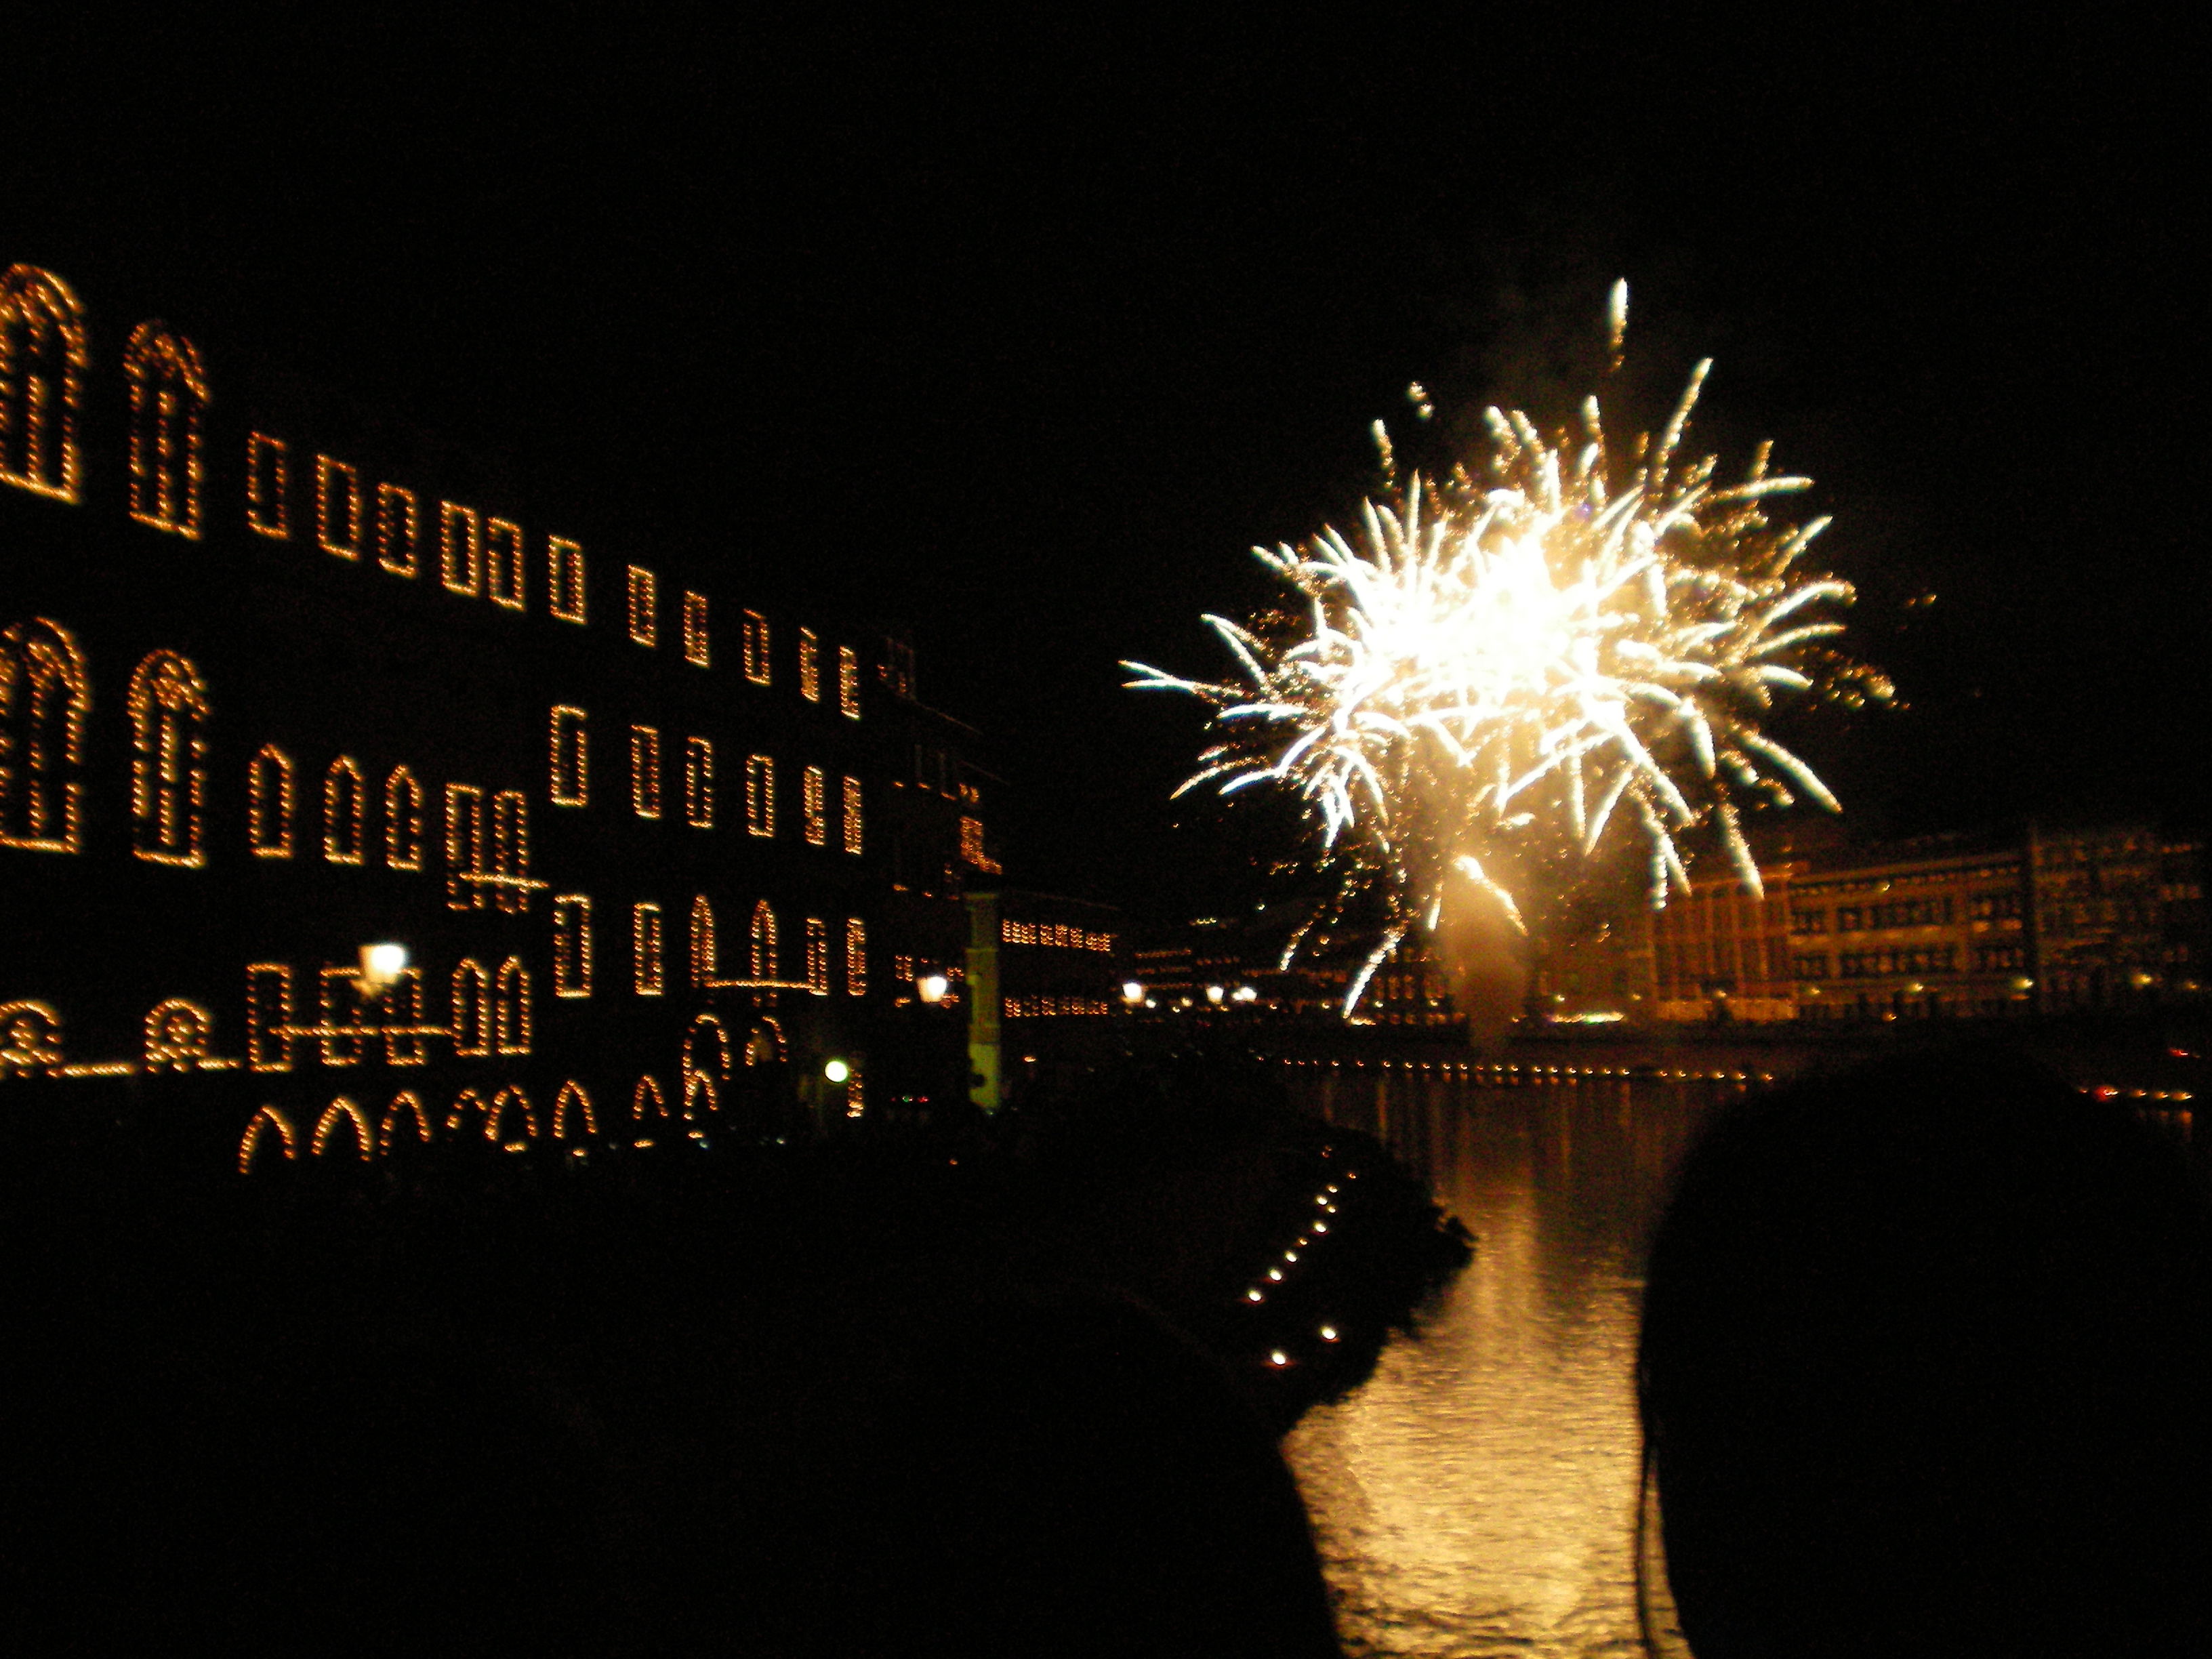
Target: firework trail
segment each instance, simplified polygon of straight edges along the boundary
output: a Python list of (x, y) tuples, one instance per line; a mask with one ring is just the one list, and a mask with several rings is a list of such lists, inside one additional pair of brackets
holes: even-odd
[[(1388, 919), (1382, 937), (1345, 1000), (1349, 1014), (1375, 969), (1416, 924), (1434, 932), (1453, 876), (1487, 893), (1522, 927), (1516, 884), (1586, 865), (1623, 834), (1642, 838), (1654, 908), (1689, 883), (1686, 837), (1711, 825), (1745, 886), (1761, 890), (1741, 819), (1748, 803), (1838, 805), (1812, 769), (1762, 728), (1779, 696), (1809, 696), (1854, 707), (1891, 699), (1889, 682), (1825, 644), (1844, 628), (1826, 612), (1851, 600), (1848, 584), (1800, 568), (1826, 518), (1792, 526), (1768, 518), (1771, 499), (1807, 489), (1809, 478), (1769, 474), (1769, 446), (1761, 446), (1740, 483), (1716, 483), (1717, 458), (1684, 460), (1680, 451), (1711, 361), (1698, 363), (1664, 429), (1615, 459), (1594, 396), (1583, 401), (1581, 433), (1542, 434), (1522, 412), (1487, 410), (1488, 455), (1479, 477), (1457, 465), (1442, 478), (1396, 480), (1387, 433), (1376, 423), (1388, 493), (1364, 503), (1357, 540), (1328, 528), (1306, 546), (1254, 552), (1303, 602), (1303, 617), (1205, 618), (1237, 659), (1239, 683), (1208, 684), (1129, 662), (1133, 688), (1191, 693), (1212, 706), (1213, 743), (1177, 793), (1212, 782), (1225, 795), (1263, 784), (1294, 791), (1319, 826), (1323, 860), (1340, 878), (1337, 895), (1315, 918), (1325, 927), (1359, 893), (1380, 890)], [(1625, 283), (1615, 287), (1607, 316), (1610, 354), (1618, 365), (1627, 302)]]

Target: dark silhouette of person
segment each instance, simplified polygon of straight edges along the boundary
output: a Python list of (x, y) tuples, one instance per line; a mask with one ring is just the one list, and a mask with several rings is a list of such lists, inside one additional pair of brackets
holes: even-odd
[(2212, 1319), (2206, 1212), (2183, 1158), (2118, 1106), (2085, 1097), (2004, 1052), (1966, 1048), (1891, 1060), (1735, 1103), (1718, 1113), (1684, 1163), (1651, 1252), (1639, 1361), (1640, 1404), (1671, 1591), (1697, 1659), (1811, 1659), (1833, 1655), (2196, 1655), (2212, 1653)]

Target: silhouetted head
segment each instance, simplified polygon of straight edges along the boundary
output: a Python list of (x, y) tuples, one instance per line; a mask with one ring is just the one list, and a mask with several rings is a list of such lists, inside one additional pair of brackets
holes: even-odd
[(1652, 1251), (1639, 1369), (1642, 1414), (1662, 1507), (1666, 1564), (1685, 1632), (1701, 1659), (1858, 1654), (2202, 1654), (2212, 1650), (2207, 1583), (2212, 1401), (2205, 1220), (2183, 1161), (2120, 1109), (2083, 1097), (2017, 1060), (1987, 1051), (1922, 1056), (1797, 1085), (1726, 1109), (1686, 1159)]

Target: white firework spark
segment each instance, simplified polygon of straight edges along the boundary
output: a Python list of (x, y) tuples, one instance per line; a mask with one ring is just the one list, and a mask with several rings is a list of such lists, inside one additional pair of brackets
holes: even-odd
[[(1740, 816), (1747, 802), (1838, 804), (1812, 768), (1762, 729), (1778, 696), (1808, 693), (1856, 706), (1893, 696), (1887, 680), (1824, 645), (1844, 629), (1826, 611), (1851, 600), (1848, 584), (1800, 568), (1826, 519), (1784, 526), (1766, 516), (1772, 498), (1807, 489), (1809, 478), (1771, 475), (1764, 445), (1740, 483), (1717, 484), (1715, 457), (1685, 462), (1677, 454), (1711, 362), (1698, 364), (1662, 433), (1639, 438), (1625, 465), (1610, 453), (1595, 396), (1583, 402), (1581, 434), (1542, 434), (1522, 412), (1489, 409), (1486, 477), (1455, 466), (1442, 482), (1413, 477), (1387, 501), (1365, 501), (1357, 542), (1329, 528), (1304, 548), (1254, 551), (1304, 603), (1301, 625), (1206, 618), (1238, 661), (1241, 683), (1203, 683), (1132, 662), (1133, 688), (1186, 691), (1212, 705), (1216, 740), (1178, 793), (1214, 781), (1224, 794), (1265, 784), (1294, 790), (1318, 823), (1323, 850), (1346, 874), (1339, 900), (1379, 884), (1389, 915), (1382, 941), (1346, 1000), (1353, 1008), (1369, 975), (1417, 921), (1434, 928), (1449, 876), (1461, 873), (1518, 912), (1492, 866), (1537, 856), (1587, 862), (1620, 824), (1644, 840), (1655, 908), (1689, 879), (1683, 836), (1711, 823), (1744, 885), (1761, 890)], [(1626, 314), (1626, 289), (1616, 287), (1607, 322), (1615, 361)]]

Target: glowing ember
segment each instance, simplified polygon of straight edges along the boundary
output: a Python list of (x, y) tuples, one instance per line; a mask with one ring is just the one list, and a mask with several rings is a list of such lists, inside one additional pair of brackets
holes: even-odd
[[(1304, 617), (1206, 618), (1239, 662), (1240, 684), (1206, 684), (1132, 663), (1133, 688), (1183, 690), (1211, 704), (1215, 742), (1177, 793), (1213, 781), (1225, 795), (1260, 784), (1294, 790), (1319, 828), (1322, 859), (1340, 886), (1284, 955), (1286, 967), (1316, 924), (1326, 933), (1359, 894), (1379, 893), (1385, 915), (1379, 943), (1350, 986), (1344, 1011), (1354, 1009), (1373, 972), (1417, 924), (1436, 936), (1455, 884), (1484, 896), (1516, 931), (1540, 874), (1564, 886), (1624, 833), (1642, 838), (1654, 908), (1689, 883), (1686, 833), (1711, 825), (1745, 886), (1760, 890), (1740, 820), (1745, 805), (1838, 804), (1811, 768), (1761, 729), (1778, 696), (1805, 693), (1855, 708), (1893, 696), (1887, 680), (1820, 643), (1843, 630), (1822, 609), (1850, 601), (1849, 585), (1798, 568), (1826, 519), (1787, 527), (1766, 517), (1769, 498), (1808, 489), (1809, 478), (1770, 475), (1763, 445), (1740, 483), (1716, 484), (1716, 457), (1686, 463), (1678, 452), (1710, 362), (1698, 364), (1664, 430), (1615, 459), (1592, 396), (1583, 405), (1583, 432), (1543, 434), (1520, 411), (1486, 411), (1491, 450), (1480, 479), (1463, 468), (1396, 485), (1387, 434), (1376, 428), (1393, 496), (1364, 503), (1358, 543), (1328, 528), (1307, 547), (1255, 552), (1304, 602)], [(1608, 319), (1615, 348), (1626, 320), (1626, 288), (1616, 286)]]

